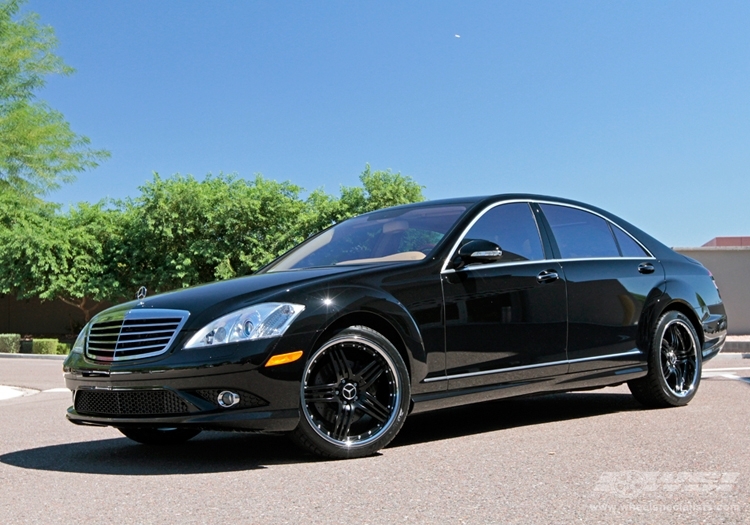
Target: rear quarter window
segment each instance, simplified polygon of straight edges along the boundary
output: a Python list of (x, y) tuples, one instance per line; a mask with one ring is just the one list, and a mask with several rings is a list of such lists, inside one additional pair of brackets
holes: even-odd
[(612, 226), (612, 227), (623, 257), (635, 257), (633, 258), (649, 257), (649, 255), (635, 240), (617, 226)]

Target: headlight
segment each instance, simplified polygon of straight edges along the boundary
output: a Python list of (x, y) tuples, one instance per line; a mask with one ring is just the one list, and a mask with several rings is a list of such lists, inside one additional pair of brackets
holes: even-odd
[(215, 320), (198, 331), (186, 344), (185, 348), (194, 348), (281, 336), (288, 328), (296, 317), (305, 309), (304, 305), (285, 303), (264, 303), (233, 312)]
[(84, 351), (85, 344), (89, 329), (91, 323), (87, 323), (81, 331), (78, 336), (70, 352), (71, 354), (75, 353), (82, 354)]

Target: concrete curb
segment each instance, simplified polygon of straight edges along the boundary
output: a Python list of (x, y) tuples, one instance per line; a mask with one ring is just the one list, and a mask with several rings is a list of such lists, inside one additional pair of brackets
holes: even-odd
[(727, 340), (723, 349), (721, 353), (750, 353), (750, 341), (733, 341)]
[(738, 352), (743, 353), (750, 353), (750, 335), (728, 335), (722, 352), (729, 353), (734, 353)]
[(68, 356), (64, 355), (58, 355), (38, 354), (4, 353), (0, 353), (0, 358), (21, 359), (29, 358), (30, 359), (37, 359), (58, 360), (62, 361)]

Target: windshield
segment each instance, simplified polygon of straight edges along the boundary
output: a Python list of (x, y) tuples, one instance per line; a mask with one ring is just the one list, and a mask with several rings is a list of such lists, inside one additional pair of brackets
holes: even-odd
[(393, 208), (370, 213), (342, 222), (307, 240), (272, 264), (265, 271), (270, 272), (320, 266), (384, 263), (421, 260), (427, 256), (466, 209), (463, 205), (426, 205), (415, 207)]

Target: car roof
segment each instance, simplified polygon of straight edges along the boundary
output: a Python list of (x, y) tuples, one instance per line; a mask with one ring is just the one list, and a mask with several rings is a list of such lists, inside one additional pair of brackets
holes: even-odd
[(673, 253), (668, 247), (650, 235), (634, 225), (612, 213), (593, 205), (570, 199), (539, 194), (519, 193), (502, 193), (493, 195), (460, 197), (445, 199), (429, 200), (387, 208), (367, 213), (377, 213), (386, 210), (405, 209), (429, 206), (463, 205), (469, 208), (479, 208), (490, 205), (495, 202), (516, 200), (525, 201), (538, 201), (563, 204), (579, 207), (599, 214), (614, 222), (633, 235), (658, 257), (668, 256)]
[(517, 193), (503, 193), (478, 196), (471, 196), (442, 199), (429, 200), (396, 206), (386, 209), (402, 209), (414, 207), (449, 205), (471, 205), (480, 204), (509, 200), (545, 201), (578, 206), (598, 212), (608, 216), (612, 215), (611, 214), (594, 206), (581, 202), (565, 198), (537, 194)]

